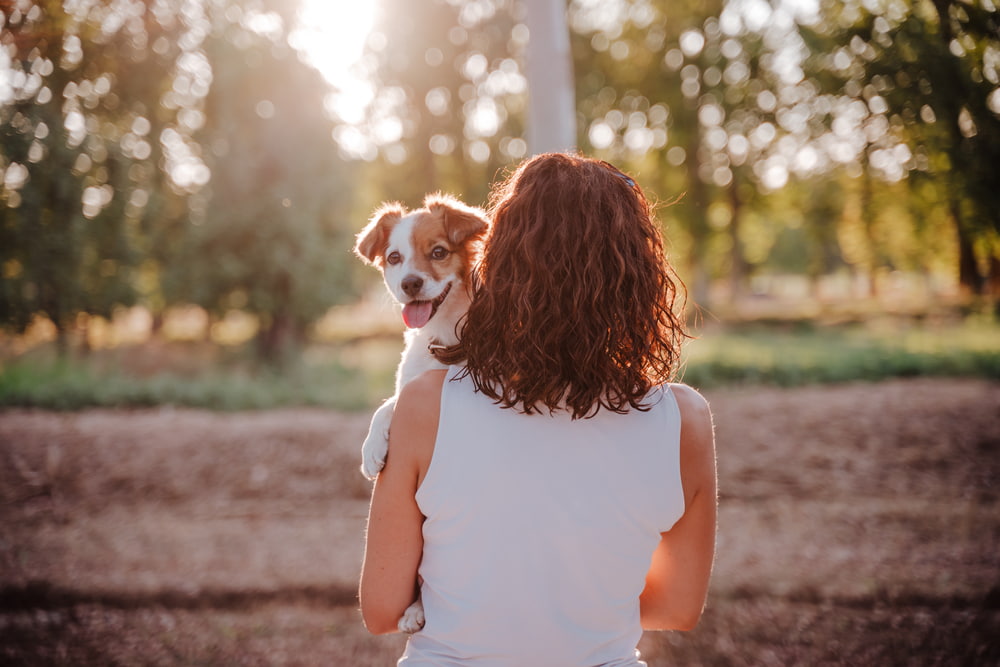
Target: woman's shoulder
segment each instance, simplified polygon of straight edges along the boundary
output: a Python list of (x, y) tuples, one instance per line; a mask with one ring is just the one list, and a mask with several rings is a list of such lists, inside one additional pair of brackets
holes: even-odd
[(681, 383), (671, 383), (667, 385), (675, 398), (683, 417), (694, 418), (699, 418), (710, 417), (711, 413), (708, 401), (703, 395), (691, 386)]
[(402, 424), (405, 428), (432, 417), (436, 423), (440, 409), (441, 393), (443, 384), (447, 375), (447, 369), (434, 369), (422, 373), (405, 384), (401, 389), (394, 408), (393, 425)]
[(389, 458), (395, 457), (403, 465), (416, 472), (418, 483), (422, 480), (428, 468), (433, 451), (440, 415), (441, 390), (447, 374), (445, 369), (435, 369), (423, 373), (407, 383), (401, 389), (395, 405), (389, 432)]
[(429, 399), (439, 400), (441, 388), (450, 369), (443, 368), (425, 371), (405, 384), (400, 391), (398, 400), (417, 401)]
[(677, 383), (668, 385), (677, 402), (681, 420), (680, 447), (682, 476), (686, 499), (689, 505), (695, 494), (707, 489), (714, 493), (715, 483), (715, 447), (713, 418), (708, 401), (695, 389), (687, 385)]
[(695, 389), (687, 385), (673, 382), (669, 387), (677, 403), (681, 418), (682, 428), (682, 440), (690, 440), (694, 438), (703, 442), (706, 438), (713, 439), (713, 430), (714, 432), (712, 413), (707, 399)]

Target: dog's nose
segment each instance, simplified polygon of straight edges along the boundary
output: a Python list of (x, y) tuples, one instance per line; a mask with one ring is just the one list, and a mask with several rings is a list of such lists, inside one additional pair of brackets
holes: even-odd
[(411, 275), (404, 278), (401, 283), (402, 290), (410, 297), (415, 297), (420, 291), (424, 283), (423, 279), (420, 277)]

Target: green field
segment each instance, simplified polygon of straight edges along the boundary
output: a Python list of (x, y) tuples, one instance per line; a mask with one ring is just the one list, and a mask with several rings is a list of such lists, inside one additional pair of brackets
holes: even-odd
[[(341, 410), (367, 410), (392, 392), (394, 370), (402, 344), (396, 335), (378, 335), (339, 343), (311, 343), (298, 359), (279, 369), (256, 362), (249, 346), (227, 346), (190, 342), (157, 342), (72, 354), (62, 359), (46, 344), (4, 361), (0, 367), (0, 406), (18, 406), (65, 410), (99, 406), (110, 407), (173, 405), (223, 410), (263, 409), (292, 406), (317, 406)], [(992, 321), (971, 320), (961, 323), (935, 326), (894, 323), (825, 327), (809, 324), (718, 326), (698, 333), (685, 349), (681, 380), (701, 389), (738, 385), (796, 386), (919, 376), (1000, 378), (1000, 325)]]
[(715, 387), (736, 384), (761, 384), (785, 386), (879, 380), (897, 377), (930, 376), (972, 377), (1000, 379), (1000, 327), (996, 323), (971, 320), (959, 325), (938, 326), (890, 324), (824, 328), (801, 324), (784, 327), (746, 326), (741, 329), (706, 333), (688, 345), (682, 377), (684, 381), (698, 387)]

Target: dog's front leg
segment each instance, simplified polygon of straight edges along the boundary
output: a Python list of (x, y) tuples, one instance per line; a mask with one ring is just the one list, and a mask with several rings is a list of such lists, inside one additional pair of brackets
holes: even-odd
[(395, 395), (385, 401), (374, 413), (369, 430), (362, 447), (362, 463), (361, 470), (368, 479), (374, 479), (384, 466), (387, 454), (389, 430), (396, 400)]

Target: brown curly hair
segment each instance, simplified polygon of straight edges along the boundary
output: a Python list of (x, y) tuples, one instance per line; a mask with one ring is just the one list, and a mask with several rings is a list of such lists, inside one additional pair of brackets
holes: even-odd
[(491, 223), (473, 279), (473, 301), (461, 329), (461, 343), (435, 352), (443, 363), (463, 363), (476, 388), (502, 406), (529, 413), (567, 409), (574, 419), (592, 416), (602, 407), (619, 413), (646, 408), (643, 401), (652, 386), (672, 379), (677, 369), (681, 345), (687, 334), (674, 306), (684, 287), (666, 260), (661, 233), (651, 205), (632, 179), (606, 162), (570, 154), (541, 154), (524, 162), (491, 192)]

